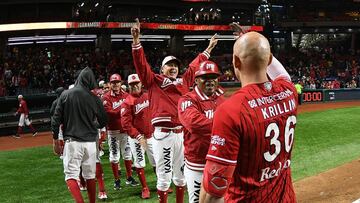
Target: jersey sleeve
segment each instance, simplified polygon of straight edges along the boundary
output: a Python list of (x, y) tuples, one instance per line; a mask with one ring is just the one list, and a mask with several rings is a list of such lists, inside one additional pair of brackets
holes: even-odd
[(195, 132), (198, 134), (202, 134), (207, 135), (211, 133), (212, 123), (212, 119), (209, 119), (201, 112), (199, 108), (196, 104), (190, 97), (184, 96), (185, 97), (181, 97), (178, 103), (178, 111), (179, 119), (183, 126), (192, 134)]
[(241, 121), (235, 121), (231, 115), (231, 112), (226, 110), (222, 104), (216, 111), (214, 117), (212, 132), (211, 140), (207, 156), (206, 157), (207, 160), (211, 160), (222, 164), (229, 165), (237, 165), (237, 160), (239, 149), (240, 144), (239, 133), (239, 127), (237, 123)]
[(133, 120), (132, 105), (129, 104), (128, 99), (126, 99), (126, 100), (121, 106), (121, 121), (122, 127), (125, 131), (131, 138), (135, 138), (140, 134), (138, 130), (133, 126)]
[(206, 51), (205, 51), (201, 53), (200, 53), (189, 65), (187, 70), (186, 71), (183, 75), (182, 77), (184, 84), (188, 86), (189, 87), (193, 85), (194, 81), (195, 74), (196, 72), (199, 68), (200, 63), (210, 58), (210, 54)]
[(147, 88), (149, 88), (154, 81), (155, 75), (151, 69), (151, 67), (147, 61), (143, 48), (140, 43), (138, 44), (133, 44), (132, 46), (132, 50), (133, 60), (136, 71), (137, 75), (138, 74), (141, 81), (143, 85)]
[(120, 108), (119, 108), (115, 110), (113, 110), (112, 105), (112, 103), (108, 97), (104, 97), (103, 100), (103, 105), (106, 112), (108, 116), (114, 118), (119, 116), (120, 114)]

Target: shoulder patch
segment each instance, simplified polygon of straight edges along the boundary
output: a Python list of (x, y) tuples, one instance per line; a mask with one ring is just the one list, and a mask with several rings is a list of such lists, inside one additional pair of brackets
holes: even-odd
[(183, 101), (181, 104), (181, 110), (183, 111), (187, 110), (185, 109), (192, 105), (192, 102), (187, 100), (188, 101)]

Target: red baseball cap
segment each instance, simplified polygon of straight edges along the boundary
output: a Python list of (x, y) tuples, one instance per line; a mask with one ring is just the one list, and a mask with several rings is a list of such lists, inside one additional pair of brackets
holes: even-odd
[(110, 81), (110, 82), (115, 81), (121, 81), (121, 76), (118, 74), (113, 74), (112, 76), (111, 74)]
[(203, 62), (200, 65), (200, 66), (199, 70), (195, 73), (195, 77), (198, 77), (204, 75), (210, 74), (214, 74), (219, 76), (221, 75), (219, 71), (218, 66), (213, 62), (208, 60)]

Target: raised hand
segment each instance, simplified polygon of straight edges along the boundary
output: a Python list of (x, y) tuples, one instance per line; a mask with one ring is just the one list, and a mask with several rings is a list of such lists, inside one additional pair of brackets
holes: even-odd
[(247, 32), (248, 31), (243, 30), (245, 29), (237, 23), (234, 22), (230, 24), (229, 25), (233, 31), (233, 36), (234, 34), (235, 39), (237, 39)]
[(132, 27), (131, 30), (131, 34), (133, 38), (133, 43), (135, 44), (140, 43), (140, 23), (138, 18), (135, 19), (135, 23)]
[(209, 54), (215, 46), (216, 46), (218, 41), (217, 36), (219, 35), (215, 34), (211, 37), (211, 38), (208, 46), (206, 50)]

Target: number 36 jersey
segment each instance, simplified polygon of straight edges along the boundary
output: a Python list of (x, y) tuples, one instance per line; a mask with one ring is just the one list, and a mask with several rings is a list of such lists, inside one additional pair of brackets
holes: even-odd
[(245, 86), (232, 95), (226, 102), (219, 106), (215, 114), (211, 141), (207, 155), (207, 159), (226, 165), (236, 165), (236, 167), (228, 190), (225, 197), (226, 202), (295, 202), (295, 195), (292, 184), (290, 167), (291, 165), (291, 153), (294, 142), (297, 110), (297, 94), (293, 84), (289, 81), (283, 78), (279, 78), (275, 80), (258, 84), (252, 84)]

